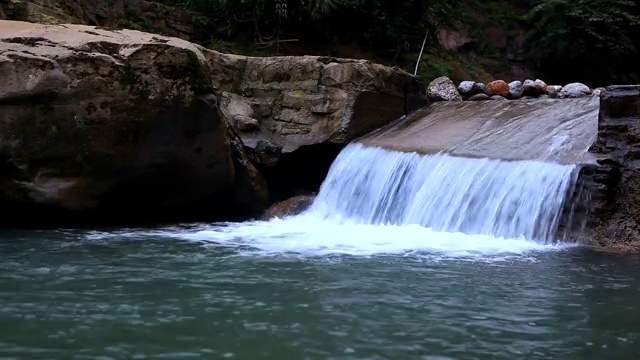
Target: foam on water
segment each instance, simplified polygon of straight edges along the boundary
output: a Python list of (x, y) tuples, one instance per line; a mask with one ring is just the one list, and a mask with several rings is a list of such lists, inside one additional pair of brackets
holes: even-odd
[(320, 256), (334, 254), (365, 256), (380, 254), (408, 255), (413, 254), (452, 258), (468, 257), (485, 259), (563, 248), (570, 245), (557, 245), (552, 241), (565, 200), (565, 193), (575, 181), (576, 167), (535, 161), (503, 161), (484, 159), (467, 159), (441, 155), (426, 156), (352, 144), (343, 150), (332, 166), (319, 194), (310, 209), (301, 215), (267, 221), (215, 224), (186, 228), (177, 227), (150, 231), (123, 230), (119, 233), (92, 233), (88, 237), (94, 241), (110, 237), (129, 238), (150, 236), (176, 238), (206, 243), (212, 246), (233, 248), (237, 253), (255, 255), (293, 254), (297, 256)]
[(509, 239), (484, 235), (471, 235), (460, 233), (438, 232), (420, 225), (380, 225), (364, 224), (346, 220), (341, 222), (321, 218), (312, 212), (283, 219), (245, 223), (231, 223), (191, 232), (179, 232), (165, 235), (190, 240), (207, 242), (218, 246), (243, 247), (245, 253), (252, 254), (259, 253), (264, 255), (289, 254), (316, 256), (340, 254), (362, 256), (387, 254), (392, 255), (403, 255), (410, 254), (453, 257), (482, 257), (509, 254), (522, 254), (534, 251), (561, 249), (567, 246), (536, 243), (523, 238)]

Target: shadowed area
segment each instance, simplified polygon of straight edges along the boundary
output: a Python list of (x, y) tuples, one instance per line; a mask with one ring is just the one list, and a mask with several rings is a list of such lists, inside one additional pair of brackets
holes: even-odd
[(427, 154), (443, 152), (455, 156), (512, 160), (540, 160), (551, 161), (567, 164), (585, 164), (594, 162), (593, 155), (588, 154), (588, 148), (596, 141), (599, 106), (599, 97), (586, 97), (577, 99), (544, 99), (509, 101), (486, 101), (440, 102), (414, 112), (403, 118), (360, 139), (364, 144), (402, 151), (412, 151)]

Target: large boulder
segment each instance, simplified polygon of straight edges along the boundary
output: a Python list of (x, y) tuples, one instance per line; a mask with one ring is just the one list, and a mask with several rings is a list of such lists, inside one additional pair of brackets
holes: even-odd
[(327, 143), (343, 144), (393, 120), (425, 102), (425, 89), (416, 78), (402, 71), (363, 61), (309, 57), (253, 58), (218, 53), (182, 40), (129, 30), (114, 31), (98, 27), (75, 25), (41, 25), (0, 20), (0, 128), (0, 208), (6, 215), (0, 221), (8, 223), (20, 218), (34, 224), (33, 214), (41, 212), (43, 217), (57, 224), (62, 220), (122, 218), (152, 219), (193, 214), (211, 217), (245, 216), (263, 210), (268, 198), (265, 180), (254, 164), (264, 162), (270, 166), (277, 164), (282, 154), (294, 151), (300, 146)]
[[(419, 79), (401, 70), (380, 65), (367, 61), (313, 56), (260, 58), (228, 55), (208, 51), (206, 55), (213, 69), (213, 85), (220, 98), (221, 111), (225, 119), (231, 119), (233, 124), (245, 124), (236, 119), (255, 119), (258, 127), (245, 125), (239, 133), (249, 156), (265, 177), (274, 201), (301, 194), (317, 191), (334, 159), (345, 144), (427, 104), (426, 90)], [(454, 85), (453, 91), (459, 97)]]
[(299, 57), (272, 57), (262, 58), (237, 56), (208, 52), (209, 61), (217, 71), (213, 75), (214, 85), (220, 94), (222, 114), (228, 119), (255, 119), (259, 125), (249, 131), (243, 126), (240, 135), (246, 147), (251, 153), (256, 150), (260, 140), (267, 140), (281, 147), (283, 155), (293, 152), (301, 147), (326, 143), (344, 144), (406, 114), (407, 112), (426, 104), (426, 96), (424, 88), (417, 78), (405, 72), (362, 60), (343, 59), (311, 56)]
[(267, 199), (264, 180), (248, 160), (241, 143), (218, 110), (218, 101), (211, 84), (212, 71), (201, 47), (175, 38), (164, 38), (135, 31), (111, 31), (77, 25), (49, 26), (3, 21), (0, 25), (0, 135), (0, 207), (27, 212), (42, 210), (46, 215), (108, 213), (114, 217), (150, 217), (169, 216), (172, 211), (230, 215), (260, 210)]

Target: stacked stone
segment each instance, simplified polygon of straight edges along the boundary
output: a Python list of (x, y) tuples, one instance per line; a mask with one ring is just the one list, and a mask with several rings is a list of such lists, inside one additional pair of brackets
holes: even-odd
[(576, 98), (587, 96), (599, 96), (602, 90), (602, 88), (592, 89), (581, 83), (571, 83), (563, 86), (555, 85), (548, 85), (542, 80), (538, 79), (534, 80), (528, 79), (523, 82), (518, 80), (508, 83), (503, 80), (496, 80), (485, 84), (480, 82), (468, 81), (463, 81), (456, 87), (452, 80), (446, 77), (439, 77), (431, 82), (427, 90), (428, 98), (433, 101), (458, 101), (511, 100), (525, 99)]

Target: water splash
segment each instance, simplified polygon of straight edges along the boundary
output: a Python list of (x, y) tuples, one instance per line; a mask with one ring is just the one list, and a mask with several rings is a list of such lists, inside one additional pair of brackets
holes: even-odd
[(523, 238), (543, 243), (553, 241), (565, 203), (566, 193), (576, 181), (578, 173), (576, 166), (534, 161), (504, 161), (488, 159), (468, 159), (439, 154), (427, 156), (364, 146), (356, 143), (344, 149), (333, 164), (316, 200), (310, 210), (314, 215), (335, 221), (347, 220), (363, 224), (410, 225), (419, 225), (443, 232), (511, 238)]
[(288, 254), (308, 256), (342, 255), (361, 256), (388, 255), (405, 255), (431, 259), (462, 258), (484, 259), (493, 261), (505, 259), (506, 254), (522, 256), (534, 251), (560, 250), (573, 246), (572, 244), (543, 244), (530, 241), (523, 238), (508, 239), (486, 235), (469, 235), (461, 233), (440, 232), (418, 225), (379, 225), (363, 224), (348, 220), (340, 222), (321, 218), (311, 212), (283, 219), (242, 223), (229, 223), (211, 226), (191, 232), (164, 232), (165, 236), (203, 242), (216, 247), (230, 247), (245, 255), (276, 255)]
[(577, 167), (537, 161), (504, 161), (484, 159), (470, 159), (441, 155), (426, 156), (353, 144), (346, 147), (334, 162), (318, 196), (309, 210), (297, 216), (265, 221), (208, 224), (173, 227), (153, 230), (125, 229), (119, 232), (98, 232), (85, 235), (91, 241), (169, 238), (189, 240), (218, 248), (222, 247), (237, 255), (279, 255), (306, 256), (347, 255), (358, 256), (393, 255), (426, 257), (430, 259), (466, 258), (485, 261), (499, 261), (513, 257), (526, 258), (530, 252), (564, 249), (572, 244), (556, 244), (552, 242), (566, 201), (565, 196), (577, 178)]

